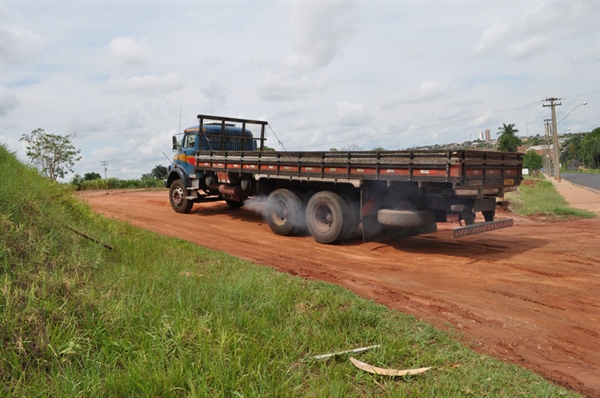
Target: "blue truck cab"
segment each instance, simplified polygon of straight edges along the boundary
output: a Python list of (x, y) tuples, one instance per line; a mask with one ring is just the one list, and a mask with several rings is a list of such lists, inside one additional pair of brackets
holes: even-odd
[[(170, 189), (171, 204), (177, 212), (185, 213), (190, 211), (194, 202), (207, 199), (226, 200), (232, 207), (238, 207), (237, 199), (242, 200), (244, 196), (228, 194), (228, 192), (220, 192), (212, 188), (218, 186), (219, 179), (229, 183), (231, 176), (224, 178), (214, 175), (205, 175), (196, 168), (196, 154), (203, 151), (209, 152), (216, 151), (261, 151), (264, 147), (264, 128), (267, 122), (202, 115), (198, 115), (199, 124), (186, 128), (183, 132), (173, 136), (173, 150), (175, 154), (164, 186)], [(257, 125), (261, 131), (252, 131)], [(199, 196), (198, 189), (205, 194)]]
[(183, 168), (188, 175), (194, 173), (195, 159), (194, 155), (198, 150), (207, 151), (219, 151), (223, 150), (232, 151), (257, 151), (256, 141), (250, 131), (231, 124), (211, 123), (209, 124), (203, 124), (201, 133), (198, 125), (186, 128), (183, 133), (173, 136), (173, 151), (178, 152), (174, 157), (174, 165)]

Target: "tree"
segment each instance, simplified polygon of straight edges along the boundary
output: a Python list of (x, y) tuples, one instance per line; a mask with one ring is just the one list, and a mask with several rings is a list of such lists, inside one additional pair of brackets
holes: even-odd
[(80, 160), (82, 156), (77, 156), (81, 151), (72, 145), (71, 139), (75, 137), (77, 133), (74, 133), (64, 136), (46, 133), (44, 129), (39, 128), (28, 134), (23, 134), (20, 140), (26, 143), (27, 155), (33, 164), (40, 169), (42, 173), (54, 181), (65, 176), (69, 172), (73, 172), (72, 168), (75, 162)]
[(363, 149), (363, 148), (355, 144), (350, 144), (346, 146), (341, 148), (340, 151), (346, 152), (357, 151), (362, 151)]
[(565, 142), (562, 146), (560, 157), (561, 163), (565, 165), (566, 169), (577, 169), (583, 162), (582, 149), (583, 137), (580, 133), (576, 135), (572, 136), (568, 139)]
[(95, 172), (91, 172), (89, 173), (85, 173), (83, 177), (83, 181), (89, 181), (93, 180), (100, 179), (102, 178), (100, 174)]
[(541, 168), (543, 163), (543, 159), (541, 155), (537, 154), (534, 150), (529, 150), (526, 154), (523, 159), (523, 167), (531, 170), (534, 177), (537, 178), (538, 172)]
[(161, 180), (167, 177), (168, 172), (167, 167), (160, 165), (156, 165), (152, 170), (150, 174), (156, 179)]
[(83, 177), (79, 174), (77, 172), (72, 178), (70, 182), (70, 184), (74, 185), (78, 187), (78, 191), (80, 186), (83, 181)]
[(500, 136), (498, 140), (498, 150), (508, 152), (517, 152), (518, 146), (522, 144), (522, 142), (520, 138), (515, 135), (519, 130), (515, 129), (515, 124), (507, 124), (509, 125), (503, 123), (503, 126), (498, 128), (500, 131), (498, 133)]
[(581, 150), (584, 164), (587, 168), (596, 169), (600, 168), (600, 127), (596, 127), (592, 132), (586, 134), (584, 138), (581, 146)]

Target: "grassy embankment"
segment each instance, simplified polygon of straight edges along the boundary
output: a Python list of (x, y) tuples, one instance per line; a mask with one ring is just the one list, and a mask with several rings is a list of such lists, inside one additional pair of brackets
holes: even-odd
[[(547, 397), (576, 396), (521, 368), (472, 352), (428, 324), (364, 299), (334, 285), (303, 280), (182, 241), (161, 236), (92, 214), (88, 208), (70, 195), (67, 189), (39, 177), (37, 173), (19, 163), (0, 145), (0, 396), (150, 396), (154, 397), (189, 396), (327, 396), (338, 397), (393, 396), (542, 396)], [(395, 378), (370, 375), (354, 368), (345, 356), (323, 361), (310, 360), (313, 355), (380, 343), (381, 347), (357, 356), (361, 360), (383, 367), (398, 368), (434, 367), (424, 375)], [(71, 231), (70, 226), (115, 248), (108, 249)]]
[(539, 180), (535, 180), (531, 177), (527, 176), (517, 191), (506, 195), (506, 199), (511, 203), (510, 209), (516, 213), (523, 216), (544, 216), (551, 219), (576, 218), (596, 218), (596, 214), (583, 210), (572, 208), (558, 192), (550, 181), (546, 180), (544, 176), (540, 172)]

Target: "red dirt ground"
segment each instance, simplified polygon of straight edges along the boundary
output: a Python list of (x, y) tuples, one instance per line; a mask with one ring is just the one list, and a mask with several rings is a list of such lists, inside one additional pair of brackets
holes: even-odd
[(183, 239), (305, 278), (335, 283), (390, 307), (415, 316), (445, 330), (453, 329), (462, 333), (464, 342), (475, 350), (528, 368), (556, 383), (589, 396), (600, 396), (600, 219), (554, 222), (516, 217), (515, 227), (457, 239), (451, 239), (450, 225), (440, 225), (437, 233), (387, 241), (363, 243), (359, 240), (337, 245), (318, 245), (311, 236), (283, 237), (273, 234), (261, 215), (246, 208), (232, 210), (223, 202), (197, 204), (190, 214), (177, 214), (171, 209), (166, 190), (153, 191), (105, 191), (85, 192), (80, 195), (98, 212), (162, 234)]

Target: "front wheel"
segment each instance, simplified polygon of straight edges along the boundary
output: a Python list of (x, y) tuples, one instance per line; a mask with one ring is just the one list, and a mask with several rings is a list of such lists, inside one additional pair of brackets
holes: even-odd
[(169, 190), (170, 202), (173, 209), (178, 213), (189, 213), (193, 206), (193, 201), (186, 199), (186, 191), (182, 181), (180, 179), (174, 181), (171, 185)]

